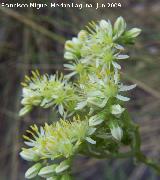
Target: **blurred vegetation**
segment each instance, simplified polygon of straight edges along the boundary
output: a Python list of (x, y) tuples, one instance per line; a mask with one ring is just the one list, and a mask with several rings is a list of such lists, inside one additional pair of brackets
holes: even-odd
[[(66, 39), (69, 39), (77, 33), (79, 29), (83, 29), (85, 24), (90, 20), (110, 19), (115, 20), (117, 16), (123, 16), (127, 21), (130, 26), (136, 26), (142, 28), (143, 32), (140, 39), (133, 49), (129, 51), (131, 59), (128, 63), (124, 62), (124, 72), (123, 76), (126, 81), (139, 85), (130, 95), (132, 99), (128, 105), (133, 118), (140, 126), (143, 141), (142, 150), (150, 156), (159, 160), (160, 148), (159, 140), (160, 136), (160, 50), (160, 0), (129, 0), (131, 1), (121, 0), (123, 8), (105, 8), (96, 10), (93, 8), (89, 8), (81, 10), (74, 8), (46, 8), (38, 10), (30, 8), (0, 8), (0, 94), (1, 98), (0, 105), (0, 180), (20, 180), (24, 179), (24, 173), (29, 165), (20, 158), (18, 154), (22, 145), (22, 135), (29, 126), (32, 123), (42, 124), (46, 121), (51, 122), (55, 120), (57, 115), (52, 111), (47, 111), (37, 110), (23, 118), (18, 118), (18, 112), (20, 108), (21, 88), (20, 83), (23, 79), (25, 74), (29, 74), (31, 70), (38, 69), (43, 73), (53, 73), (57, 70), (63, 71), (63, 44)], [(108, 160), (100, 161), (95, 159), (81, 158), (80, 157), (75, 160), (75, 166), (74, 173), (77, 180), (113, 180), (117, 179), (128, 180), (153, 180), (160, 179), (152, 170), (141, 164), (135, 166), (131, 159), (127, 160)], [(100, 0), (98, 2), (105, 2), (105, 0)], [(12, 3), (17, 1), (13, 0)]]

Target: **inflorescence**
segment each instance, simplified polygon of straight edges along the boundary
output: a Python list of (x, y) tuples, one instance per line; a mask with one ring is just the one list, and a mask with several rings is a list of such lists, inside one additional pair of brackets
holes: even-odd
[[(54, 108), (60, 114), (61, 118), (58, 122), (48, 125), (46, 122), (44, 126), (39, 128), (35, 125), (31, 126), (31, 130), (27, 130), (28, 136), (24, 135), (25, 143), (29, 148), (23, 148), (20, 154), (24, 160), (36, 162), (26, 173), (25, 177), (29, 179), (38, 175), (49, 180), (64, 179), (71, 179), (71, 165), (73, 158), (76, 154), (86, 155), (92, 157), (100, 158), (119, 157), (124, 157), (128, 154), (137, 157), (138, 160), (145, 162), (145, 157), (142, 161), (142, 155), (140, 151), (140, 141), (138, 137), (138, 128), (131, 120), (125, 106), (125, 102), (131, 99), (126, 96), (126, 92), (136, 87), (136, 85), (124, 85), (121, 81), (121, 67), (120, 62), (129, 58), (126, 54), (125, 45), (132, 44), (135, 42), (135, 38), (140, 34), (141, 30), (137, 28), (127, 29), (125, 20), (119, 16), (113, 26), (110, 21), (102, 20), (98, 23), (92, 22), (86, 27), (86, 30), (81, 30), (78, 34), (78, 36), (66, 41), (64, 57), (67, 63), (63, 65), (69, 73), (66, 75), (59, 74), (51, 75), (40, 75), (38, 71), (33, 72), (31, 77), (26, 76), (23, 84), (23, 97), (21, 102), (23, 107), (20, 111), (20, 115), (23, 116), (37, 106), (44, 108)], [(129, 146), (131, 150), (127, 153), (121, 153), (120, 146)]]

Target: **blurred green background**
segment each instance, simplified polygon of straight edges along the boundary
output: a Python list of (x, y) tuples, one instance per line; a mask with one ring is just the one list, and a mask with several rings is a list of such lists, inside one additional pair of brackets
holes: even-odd
[[(132, 99), (128, 104), (128, 107), (134, 120), (139, 124), (142, 138), (142, 149), (144, 153), (160, 162), (160, 64), (160, 0), (120, 0), (115, 2), (121, 2), (122, 8), (106, 8), (95, 10), (95, 8), (86, 8), (79, 10), (76, 8), (43, 8), (39, 10), (32, 8), (4, 8), (0, 7), (0, 98), (0, 180), (24, 180), (24, 174), (30, 164), (19, 157), (19, 152), (23, 144), (22, 136), (30, 125), (34, 123), (40, 125), (46, 121), (50, 123), (56, 119), (55, 113), (51, 110), (47, 111), (36, 109), (31, 114), (21, 118), (18, 117), (18, 112), (20, 108), (21, 90), (20, 82), (23, 81), (25, 74), (29, 74), (31, 70), (39, 69), (41, 73), (54, 73), (58, 70), (64, 72), (63, 68), (64, 58), (63, 60), (64, 41), (76, 35), (80, 29), (83, 29), (87, 22), (92, 20), (96, 21), (102, 19), (111, 19), (113, 21), (119, 16), (123, 16), (130, 27), (137, 27), (142, 28), (143, 32), (134, 47), (128, 47), (128, 52), (131, 57), (129, 61), (123, 62), (123, 79), (129, 83), (135, 83), (139, 86), (129, 94)], [(121, 160), (98, 160), (85, 157), (78, 157), (75, 159), (74, 174), (76, 180), (156, 180), (160, 179), (153, 171), (142, 164), (136, 164), (133, 159)], [(98, 0), (94, 0), (100, 3), (112, 2), (114, 1)], [(93, 1), (70, 1), (73, 2), (93, 3)], [(35, 0), (34, 2), (43, 3), (48, 1)], [(3, 2), (14, 3), (18, 1), (12, 0)], [(31, 1), (23, 0), (23, 2), (27, 3)], [(69, 1), (58, 1), (66, 3)]]

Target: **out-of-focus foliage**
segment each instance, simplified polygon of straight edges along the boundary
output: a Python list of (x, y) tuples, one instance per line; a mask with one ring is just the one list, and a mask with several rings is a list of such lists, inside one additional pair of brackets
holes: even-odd
[[(34, 123), (41, 125), (45, 119), (49, 119), (48, 122), (56, 116), (55, 112), (48, 118), (48, 112), (41, 110), (36, 110), (31, 114), (20, 120), (17, 113), (19, 109), (21, 92), (19, 82), (23, 80), (24, 75), (35, 69), (39, 69), (41, 73), (53, 73), (58, 69), (63, 71), (62, 63), (64, 36), (66, 41), (76, 34), (87, 22), (92, 20), (109, 19), (114, 20), (118, 16), (123, 16), (130, 25), (140, 27), (144, 30), (140, 42), (136, 44), (135, 48), (130, 55), (133, 60), (130, 64), (125, 62), (125, 72), (127, 72), (128, 81), (138, 84), (139, 87), (133, 97), (134, 101), (129, 103), (130, 110), (134, 119), (140, 124), (143, 144), (142, 145), (142, 150), (152, 156), (159, 157), (160, 146), (157, 142), (159, 135), (160, 128), (159, 124), (160, 90), (159, 70), (160, 66), (159, 50), (160, 46), (159, 19), (160, 5), (158, 0), (149, 1), (145, 0), (127, 1), (123, 0), (124, 7), (116, 9), (111, 8), (95, 10), (91, 8), (81, 10), (70, 8), (63, 9), (57, 8), (53, 9), (47, 8), (42, 10), (24, 9), (13, 9), (12, 13), (8, 9), (0, 10), (0, 64), (1, 73), (0, 84), (1, 90), (0, 131), (1, 135), (0, 152), (0, 164), (1, 172), (0, 170), (1, 179), (8, 180), (8, 179), (15, 180), (24, 179), (24, 173), (28, 166), (18, 155), (21, 145), (20, 137), (29, 126)], [(93, 160), (84, 159), (75, 161), (78, 168), (75, 168), (75, 174), (78, 174), (80, 179), (112, 179), (108, 175), (104, 175), (104, 171), (107, 173), (108, 168), (102, 171), (106, 165)], [(128, 162), (123, 162), (123, 167), (115, 161), (108, 164), (113, 168), (112, 180), (119, 166), (126, 176), (124, 179), (151, 179), (154, 173), (150, 171), (143, 165), (136, 167), (132, 164)], [(152, 179), (159, 179), (155, 175)], [(122, 76), (126, 79), (126, 73)], [(100, 0), (99, 2), (104, 2), (104, 0)], [(122, 70), (124, 69), (122, 64)]]

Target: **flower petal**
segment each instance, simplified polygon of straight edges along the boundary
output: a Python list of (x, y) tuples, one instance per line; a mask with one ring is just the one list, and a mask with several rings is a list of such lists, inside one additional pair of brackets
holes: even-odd
[(117, 95), (116, 98), (122, 101), (129, 101), (131, 99), (129, 98), (121, 95)]

